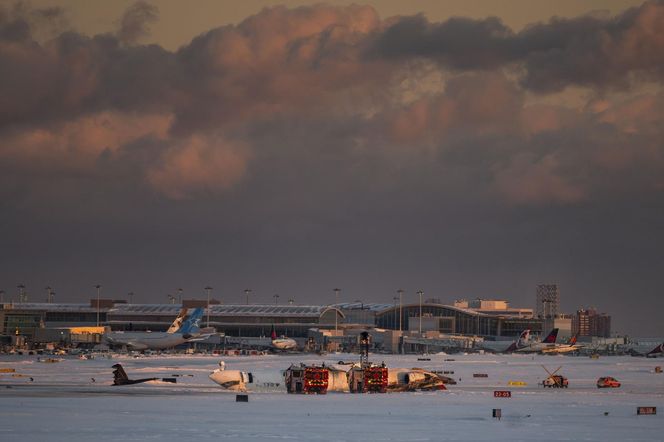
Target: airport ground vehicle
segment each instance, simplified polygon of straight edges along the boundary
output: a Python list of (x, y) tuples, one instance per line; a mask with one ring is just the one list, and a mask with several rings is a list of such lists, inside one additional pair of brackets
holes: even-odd
[(542, 382), (543, 387), (556, 388), (568, 388), (568, 379), (563, 376), (559, 375), (553, 375), (546, 379)]
[(597, 388), (619, 388), (621, 385), (621, 383), (613, 377), (608, 376), (606, 377), (600, 377), (597, 382)]
[(558, 367), (554, 372), (550, 372), (546, 367), (542, 366), (545, 370), (549, 376), (541, 382), (544, 388), (568, 388), (569, 383), (567, 378), (561, 375), (556, 374), (563, 366)]

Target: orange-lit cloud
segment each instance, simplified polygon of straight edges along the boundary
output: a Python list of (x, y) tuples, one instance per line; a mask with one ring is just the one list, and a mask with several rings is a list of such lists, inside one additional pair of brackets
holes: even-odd
[(218, 137), (207, 137), (193, 136), (188, 139), (169, 148), (164, 154), (158, 164), (148, 169), (146, 177), (151, 186), (168, 197), (175, 199), (181, 199), (201, 194), (213, 194), (227, 189), (236, 183), (244, 174), (247, 166), (248, 154), (246, 146), (241, 143), (228, 141)]

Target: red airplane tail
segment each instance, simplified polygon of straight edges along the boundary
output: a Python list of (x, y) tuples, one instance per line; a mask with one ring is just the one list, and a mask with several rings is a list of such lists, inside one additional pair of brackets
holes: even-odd
[(653, 357), (659, 354), (660, 354), (664, 353), (664, 343), (662, 343), (646, 354), (646, 356), (651, 357)]
[(559, 329), (558, 328), (554, 328), (549, 334), (542, 342), (545, 343), (555, 343), (556, 341)]

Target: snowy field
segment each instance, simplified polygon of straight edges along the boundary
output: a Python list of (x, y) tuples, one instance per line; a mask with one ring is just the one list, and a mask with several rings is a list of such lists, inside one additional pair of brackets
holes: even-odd
[[(206, 440), (256, 441), (263, 440), (314, 441), (392, 441), (489, 440), (512, 441), (587, 440), (598, 441), (613, 440), (664, 441), (664, 374), (654, 374), (654, 366), (664, 365), (664, 360), (626, 357), (605, 357), (595, 360), (585, 357), (510, 355), (430, 355), (431, 361), (417, 361), (421, 356), (371, 355), (374, 362), (384, 362), (390, 367), (421, 367), (426, 369), (453, 371), (458, 384), (449, 386), (449, 391), (363, 395), (335, 393), (319, 396), (287, 395), (280, 374), (292, 362), (333, 363), (358, 359), (355, 355), (333, 354), (322, 357), (307, 355), (277, 355), (242, 357), (182, 356), (158, 356), (139, 358), (116, 356), (111, 359), (81, 360), (69, 357), (58, 363), (37, 362), (37, 356), (0, 356), (0, 369), (15, 369), (15, 373), (0, 373), (0, 441), (66, 441), (155, 440), (159, 441)], [(224, 391), (206, 377), (223, 358), (227, 368), (253, 372), (259, 384), (258, 391), (249, 393), (249, 403), (235, 403), (235, 393)], [(157, 383), (112, 387), (112, 364), (121, 362), (130, 378), (176, 377), (177, 384)], [(560, 373), (569, 378), (569, 389), (544, 389), (536, 385), (547, 375), (541, 364), (552, 370), (562, 365)], [(599, 376), (613, 376), (623, 384), (619, 389), (597, 389), (595, 383)], [(656, 406), (658, 414), (654, 416), (636, 416), (636, 406)], [(512, 398), (493, 398), (493, 390), (511, 390)], [(499, 422), (491, 417), (493, 408), (502, 408), (502, 418)], [(509, 381), (527, 382), (525, 387), (508, 386)], [(474, 378), (473, 373), (486, 373), (488, 378)]]

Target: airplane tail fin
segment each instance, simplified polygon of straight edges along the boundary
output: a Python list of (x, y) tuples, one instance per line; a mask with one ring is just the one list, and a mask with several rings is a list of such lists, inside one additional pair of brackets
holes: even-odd
[(511, 343), (511, 345), (503, 352), (510, 353), (515, 351), (526, 346), (528, 342), (530, 331), (529, 329), (524, 329), (526, 330), (522, 331), (517, 340)]
[(272, 325), (271, 334), (271, 339), (273, 340), (277, 339), (276, 329), (275, 328), (274, 324)]
[(182, 308), (178, 315), (167, 331), (167, 333), (176, 333), (181, 327), (184, 321), (187, 314), (188, 309), (186, 308)]
[(662, 343), (645, 355), (648, 357), (653, 357), (658, 355), (664, 353), (664, 343)]
[(197, 332), (199, 329), (199, 324), (201, 319), (203, 315), (203, 308), (196, 308), (189, 316), (189, 317), (185, 319), (180, 328), (179, 332), (183, 334), (189, 334)]
[(529, 339), (530, 331), (529, 329), (525, 329), (520, 335), (518, 340), (517, 341), (516, 345), (517, 347), (521, 347), (526, 346)]
[(545, 343), (555, 343), (556, 341), (559, 329), (558, 328), (554, 328), (549, 334), (542, 342)]
[(112, 368), (114, 368), (113, 373), (114, 377), (114, 381), (113, 385), (123, 385), (127, 383), (128, 383), (129, 379), (121, 364), (113, 364)]

